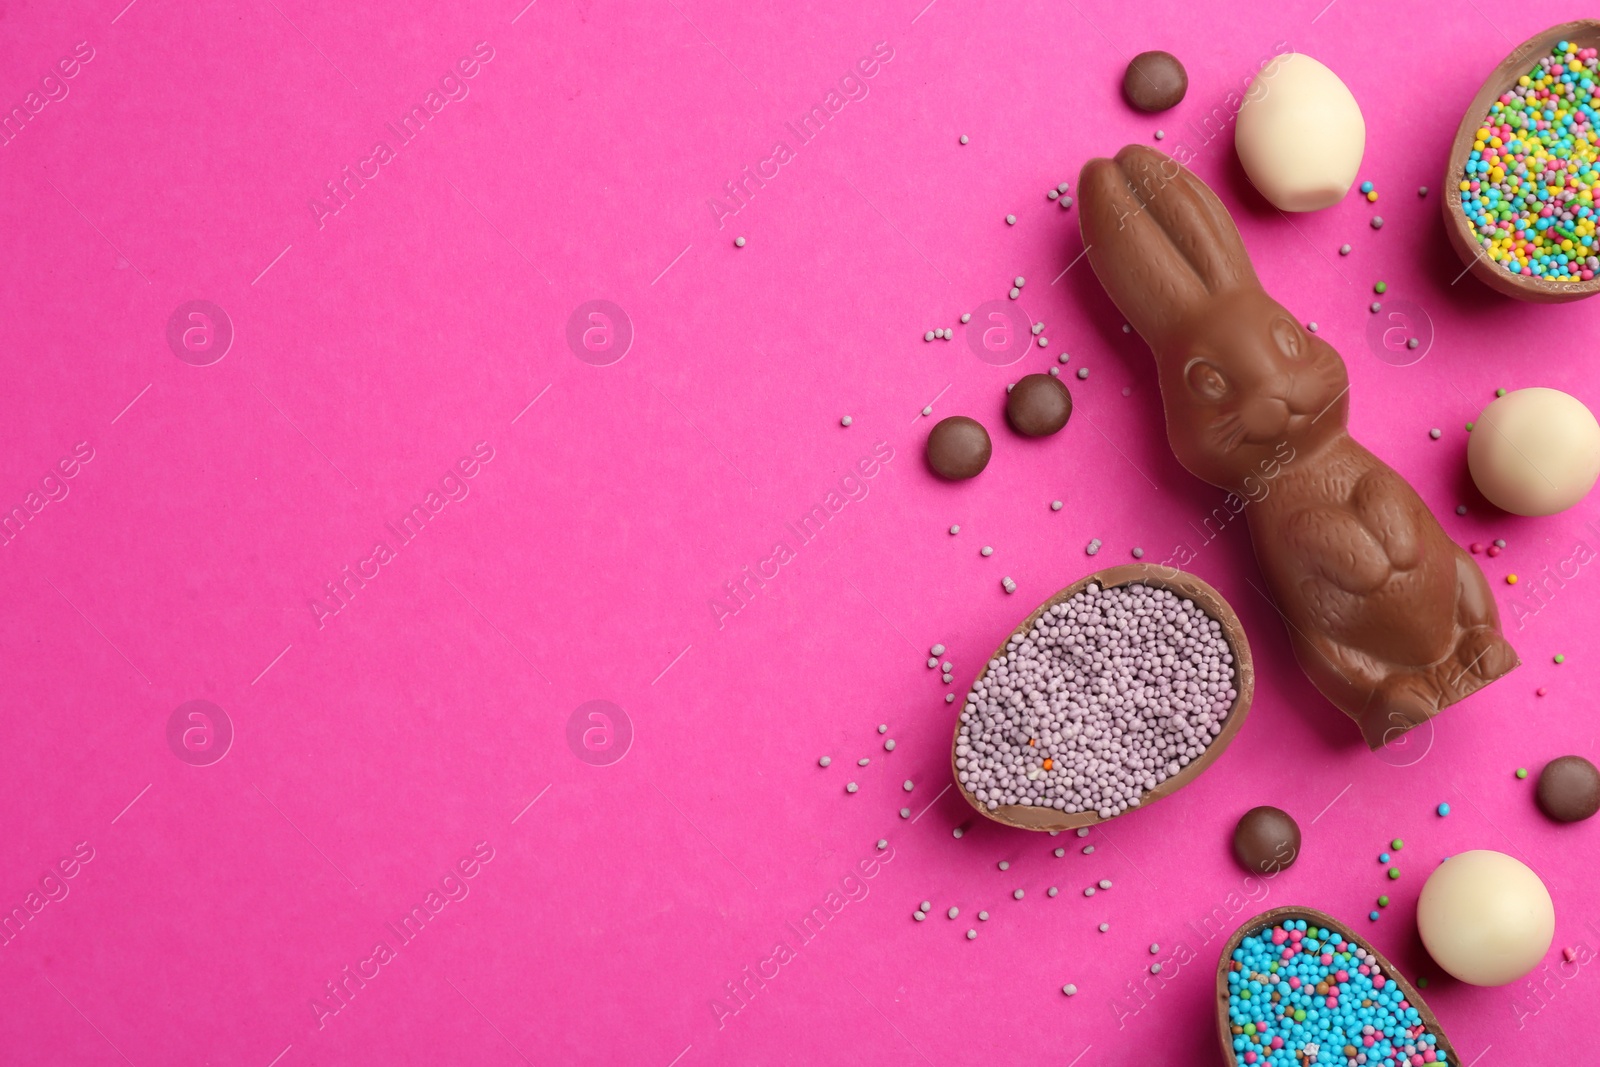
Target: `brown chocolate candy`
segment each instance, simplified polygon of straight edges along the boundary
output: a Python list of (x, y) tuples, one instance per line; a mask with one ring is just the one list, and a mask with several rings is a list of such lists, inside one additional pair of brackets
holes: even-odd
[(1291, 816), (1277, 807), (1259, 806), (1249, 810), (1239, 821), (1234, 832), (1232, 846), (1235, 858), (1246, 869), (1255, 873), (1270, 874), (1286, 869), (1294, 863), (1300, 850), (1301, 834), (1298, 826)]
[(1559, 822), (1575, 822), (1588, 819), (1600, 811), (1600, 772), (1593, 763), (1578, 755), (1567, 755), (1551, 761), (1542, 769), (1537, 786), (1537, 802), (1546, 815)]
[(1170, 445), (1188, 471), (1251, 502), (1248, 523), (1269, 596), (1285, 619), (1298, 663), (1321, 692), (1357, 724), (1371, 749), (1381, 747), (1519, 665), (1515, 651), (1502, 635), (1496, 601), (1478, 564), (1446, 534), (1423, 500), (1400, 475), (1348, 434), (1351, 381), (1339, 354), (1264, 290), (1229, 212), (1208, 186), (1174, 159), (1143, 145), (1086, 163), (1078, 186), (1082, 231), (1091, 267), (1121, 312), (1153, 350)]
[(1165, 51), (1154, 50), (1140, 53), (1128, 64), (1123, 81), (1123, 92), (1129, 103), (1143, 112), (1157, 112), (1169, 109), (1181, 102), (1186, 94), (1188, 83), (1186, 70), (1176, 57)]
[(951, 416), (940, 421), (929, 434), (926, 447), (927, 461), (935, 472), (947, 479), (962, 480), (974, 477), (984, 470), (992, 454), (992, 444), (988, 433), (980, 423), (966, 416)]
[(1019, 433), (1031, 437), (1047, 436), (1056, 433), (1066, 425), (1072, 413), (1072, 399), (1066, 385), (1050, 374), (1037, 373), (1027, 375), (1014, 384), (1007, 397), (1005, 412), (1008, 423)]

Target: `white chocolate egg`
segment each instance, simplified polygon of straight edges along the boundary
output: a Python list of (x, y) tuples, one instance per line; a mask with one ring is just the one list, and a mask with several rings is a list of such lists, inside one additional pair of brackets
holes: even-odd
[(1338, 76), (1320, 62), (1299, 53), (1276, 56), (1251, 82), (1238, 114), (1235, 138), (1237, 152), (1249, 178), (1266, 199), (1283, 211), (1305, 212), (1327, 207), (1344, 198), (1357, 174), (1365, 148), (1365, 122), (1355, 98)]
[(1510, 513), (1527, 516), (1543, 516), (1562, 511), (1581, 501), (1600, 477), (1600, 423), (1582, 402), (1562, 391), (1546, 388), (1528, 388), (1512, 392), (1488, 404), (1476, 421), (1468, 443), (1468, 464), (1474, 483), (1490, 502)]
[(1452, 856), (1436, 868), (1425, 883), (1418, 903), (1417, 920), (1419, 932), (1429, 953), (1442, 969), (1465, 983), (1483, 987), (1508, 984), (1533, 970), (1548, 952), (1553, 938), (1555, 919), (1552, 900), (1544, 884), (1530, 868), (1506, 854), (1489, 850), (1474, 850)]

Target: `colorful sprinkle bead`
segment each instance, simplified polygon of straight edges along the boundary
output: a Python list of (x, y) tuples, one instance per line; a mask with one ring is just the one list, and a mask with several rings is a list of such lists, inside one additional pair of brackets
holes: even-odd
[(1446, 802), (1441, 802), (1437, 808), (1437, 814), (1442, 817), (1450, 815), (1451, 810), (1450, 805)]
[(1518, 768), (1515, 773), (1516, 778), (1521, 779), (1526, 779), (1528, 775), (1528, 772), (1526, 768)]
[[(1450, 1064), (1454, 1061), (1371, 952), (1336, 931), (1309, 925), (1305, 920), (1285, 919), (1280, 925), (1262, 927), (1244, 938), (1228, 963), (1228, 1023), (1235, 1063), (1252, 1065), (1367, 1064)], [(1380, 913), (1372, 911), (1368, 918), (1376, 922)]]
[(1600, 180), (1600, 139), (1595, 131), (1598, 81), (1597, 50), (1559, 41), (1516, 85), (1492, 103), (1469, 153), (1460, 184), (1463, 211), (1487, 257), (1511, 273), (1569, 282), (1591, 280), (1600, 266), (1596, 253), (1594, 187)]

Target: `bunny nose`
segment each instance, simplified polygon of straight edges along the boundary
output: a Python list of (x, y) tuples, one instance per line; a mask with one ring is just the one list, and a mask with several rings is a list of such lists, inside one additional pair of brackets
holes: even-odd
[(1239, 411), (1247, 440), (1261, 441), (1281, 434), (1287, 426), (1293, 412), (1287, 400), (1278, 397), (1257, 395), (1251, 397), (1241, 405)]

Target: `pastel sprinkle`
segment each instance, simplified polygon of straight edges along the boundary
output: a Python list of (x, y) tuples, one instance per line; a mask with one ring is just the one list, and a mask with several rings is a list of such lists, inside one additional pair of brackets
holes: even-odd
[(746, 246), (746, 240), (743, 236), (735, 237), (734, 244), (735, 246), (741, 248)]
[(1595, 49), (1561, 41), (1489, 107), (1463, 168), (1461, 210), (1490, 259), (1512, 273), (1559, 281), (1589, 281), (1600, 268), (1596, 245), (1593, 187), (1600, 182), (1600, 148), (1596, 144), (1593, 90), (1600, 73)]
[(1015, 225), (1017, 218), (1014, 214), (1006, 214), (1005, 221), (1007, 225)]
[(1437, 813), (1441, 818), (1449, 815), (1451, 811), (1450, 805), (1446, 802), (1441, 802), (1436, 809)]
[(1557, 653), (1553, 658), (1554, 663), (1559, 664), (1564, 663), (1565, 658), (1564, 654)]
[(1521, 779), (1526, 779), (1528, 775), (1528, 772), (1526, 768), (1518, 768), (1515, 773), (1516, 778)]

